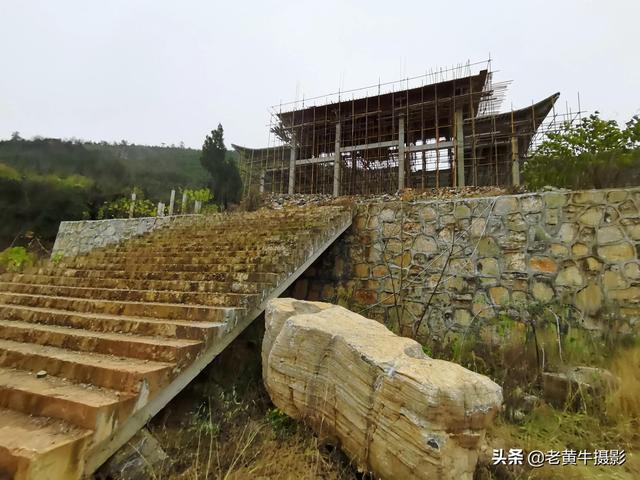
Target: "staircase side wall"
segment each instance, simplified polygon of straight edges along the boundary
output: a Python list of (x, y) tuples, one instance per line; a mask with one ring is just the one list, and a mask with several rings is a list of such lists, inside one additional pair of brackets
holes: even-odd
[(576, 306), (574, 318), (584, 327), (598, 329), (614, 321), (622, 321), (625, 329), (640, 330), (640, 188), (579, 191), (556, 190), (545, 192), (494, 197), (460, 198), (430, 201), (402, 201), (382, 198), (360, 202), (352, 227), (341, 241), (332, 246), (294, 285), (290, 293), (296, 298), (338, 303), (354, 311), (383, 322), (406, 335), (441, 338), (449, 332), (465, 332), (470, 325), (485, 322), (504, 312), (518, 312), (536, 305), (567, 304)]
[(114, 219), (78, 221), (61, 221), (51, 255), (73, 256), (88, 252), (94, 249), (118, 243), (133, 237), (145, 234), (170, 224), (182, 223), (189, 223), (200, 215), (176, 215), (172, 216)]

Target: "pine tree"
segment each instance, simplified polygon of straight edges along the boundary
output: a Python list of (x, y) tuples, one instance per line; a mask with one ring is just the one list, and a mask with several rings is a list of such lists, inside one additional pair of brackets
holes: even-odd
[(232, 159), (228, 158), (226, 148), (224, 144), (224, 133), (222, 125), (220, 123), (217, 128), (207, 135), (203, 145), (201, 157), (201, 165), (211, 174), (211, 188), (216, 202), (227, 207), (230, 202), (238, 202), (242, 188), (242, 183), (237, 165)]

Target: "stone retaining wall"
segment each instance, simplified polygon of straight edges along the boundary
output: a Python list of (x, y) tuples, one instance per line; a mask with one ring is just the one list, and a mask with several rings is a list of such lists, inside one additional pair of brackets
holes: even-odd
[(359, 204), (353, 226), (294, 286), (290, 294), (297, 298), (334, 302), (395, 327), (404, 334), (439, 338), (448, 331), (463, 331), (477, 318), (491, 318), (504, 309), (558, 302), (573, 304), (583, 314), (576, 317), (588, 328), (601, 327), (603, 319), (612, 315), (623, 320), (627, 327), (636, 328), (640, 317), (640, 264), (638, 257), (640, 242), (640, 188), (572, 192), (560, 190), (539, 193), (479, 198), (464, 198), (441, 201), (364, 201)]
[(94, 249), (121, 242), (126, 239), (141, 235), (175, 222), (189, 222), (200, 215), (176, 215), (172, 216), (135, 218), (79, 221), (61, 221), (51, 255), (74, 256)]

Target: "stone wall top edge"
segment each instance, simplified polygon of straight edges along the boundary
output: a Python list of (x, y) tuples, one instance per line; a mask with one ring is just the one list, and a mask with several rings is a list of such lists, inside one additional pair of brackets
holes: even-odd
[(492, 201), (501, 198), (523, 198), (555, 193), (568, 195), (576, 193), (605, 192), (623, 191), (632, 192), (640, 192), (640, 186), (632, 187), (609, 188), (601, 189), (585, 189), (581, 190), (559, 189), (547, 190), (514, 194), (508, 194), (485, 196), (454, 197), (443, 199), (425, 199), (403, 200), (400, 198), (383, 198), (385, 197), (364, 199), (357, 202), (357, 206), (362, 206), (374, 204), (399, 204), (401, 203), (413, 205), (430, 205), (446, 203), (487, 201)]
[(88, 224), (111, 223), (119, 222), (126, 223), (137, 223), (137, 222), (153, 220), (154, 221), (161, 219), (168, 219), (173, 221), (177, 219), (184, 218), (199, 217), (203, 215), (199, 214), (183, 214), (181, 215), (176, 215), (160, 217), (153, 216), (151, 217), (120, 218), (93, 220), (61, 221), (60, 225), (71, 225)]

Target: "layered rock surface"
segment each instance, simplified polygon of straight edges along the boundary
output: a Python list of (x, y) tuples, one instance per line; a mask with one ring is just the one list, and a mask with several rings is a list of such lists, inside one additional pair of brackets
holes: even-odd
[(266, 329), (262, 352), (264, 382), (274, 404), (291, 417), (307, 422), (322, 438), (338, 443), (362, 471), (372, 472), (379, 478), (472, 479), (485, 430), (502, 404), (502, 389), (489, 379), (453, 363), (428, 358), (417, 341), (397, 336), (381, 324), (338, 306), (290, 299), (274, 299), (266, 307)]

